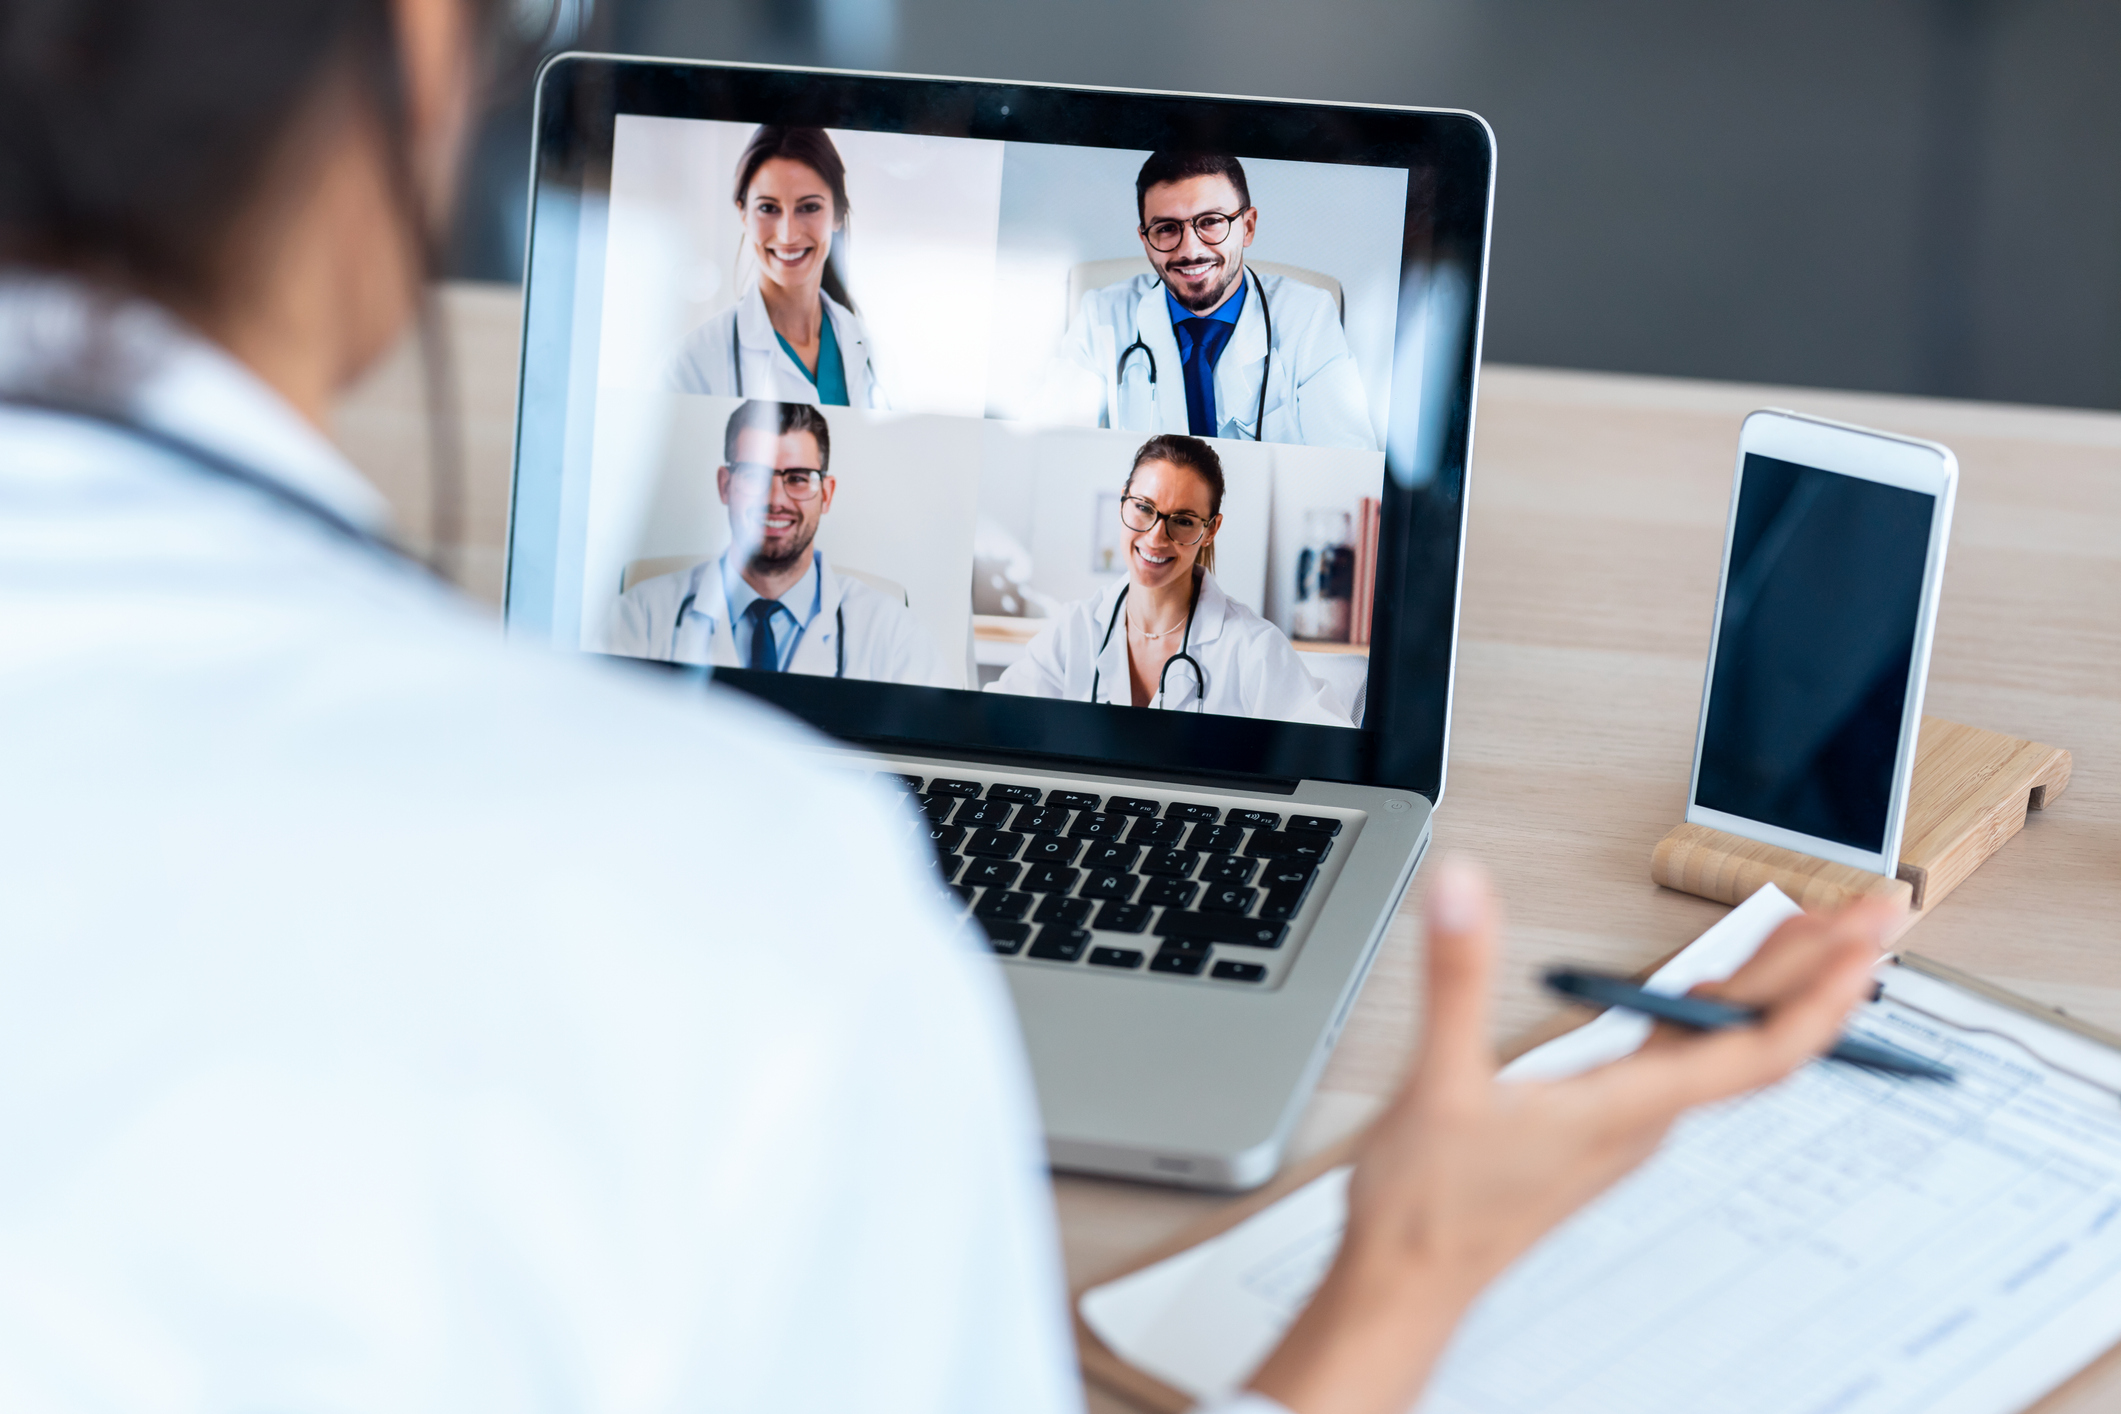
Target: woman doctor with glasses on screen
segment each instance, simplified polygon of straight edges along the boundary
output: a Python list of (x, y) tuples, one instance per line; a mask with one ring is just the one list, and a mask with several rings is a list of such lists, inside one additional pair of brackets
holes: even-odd
[(1280, 629), (1225, 593), (1212, 574), (1214, 541), (1221, 524), (1224, 476), (1218, 455), (1201, 439), (1168, 433), (1152, 438), (1139, 449), (1122, 492), (1120, 512), (1127, 577), (1099, 595), (1067, 605), (992, 686), (998, 692), (1349, 727)]
[(673, 387), (682, 392), (877, 409), (889, 407), (876, 378), (868, 336), (841, 275), (831, 262), (835, 236), (844, 233), (849, 210), (845, 164), (824, 129), (767, 125), (758, 128), (737, 164), (734, 199), (757, 278), (735, 304), (717, 314), (687, 339), (670, 372)]

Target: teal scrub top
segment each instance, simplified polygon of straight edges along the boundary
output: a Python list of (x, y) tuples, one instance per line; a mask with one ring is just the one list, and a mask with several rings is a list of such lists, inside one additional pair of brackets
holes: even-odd
[(786, 339), (776, 331), (776, 337), (789, 356), (814, 384), (820, 405), (849, 406), (849, 399), (843, 362), (830, 315), (821, 308), (821, 325), (818, 367), (814, 370), (807, 366)]

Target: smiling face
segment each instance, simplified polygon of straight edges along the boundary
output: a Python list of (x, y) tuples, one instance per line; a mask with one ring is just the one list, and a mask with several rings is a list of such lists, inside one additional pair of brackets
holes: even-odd
[(823, 515), (829, 510), (835, 487), (835, 479), (826, 475), (815, 497), (800, 501), (789, 494), (784, 477), (767, 478), (751, 468), (818, 468), (822, 459), (815, 438), (805, 430), (778, 436), (765, 428), (746, 428), (737, 438), (736, 463), (747, 468), (746, 474), (724, 465), (718, 472), (719, 495), (728, 512), (733, 542), (756, 573), (774, 574), (791, 567), (808, 554)]
[(753, 177), (740, 208), (753, 254), (767, 280), (794, 291), (813, 289), (820, 284), (834, 233), (842, 223), (829, 185), (817, 171), (802, 162), (776, 157), (762, 163)]
[(1238, 213), (1221, 244), (1204, 243), (1188, 223), (1175, 250), (1157, 251), (1143, 234), (1143, 246), (1150, 262), (1180, 305), (1196, 313), (1207, 313), (1218, 307), (1234, 290), (1243, 273), (1243, 251), (1254, 239), (1258, 214), (1256, 208), (1246, 208), (1228, 177), (1208, 175), (1151, 186), (1142, 197), (1142, 226), (1145, 231), (1159, 221), (1188, 221), (1207, 212)]
[(1179, 545), (1171, 536), (1167, 521), (1159, 518), (1149, 531), (1135, 531), (1122, 522), (1123, 544), (1131, 582), (1145, 591), (1154, 591), (1188, 579), (1204, 547), (1212, 542), (1221, 518), (1211, 514), (1211, 489), (1206, 479), (1196, 472), (1161, 459), (1144, 460), (1134, 471), (1124, 494), (1150, 503), (1160, 513), (1188, 512), (1207, 523), (1206, 535), (1194, 546)]

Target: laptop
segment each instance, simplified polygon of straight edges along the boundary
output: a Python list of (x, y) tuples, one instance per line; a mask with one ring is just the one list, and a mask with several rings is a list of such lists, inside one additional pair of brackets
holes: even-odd
[(844, 764), (904, 793), (907, 825), (933, 847), (937, 897), (999, 958), (1029, 1046), (1051, 1163), (1063, 1169), (1233, 1191), (1272, 1175), (1427, 845), (1444, 783), (1494, 163), (1492, 133), (1470, 113), (566, 54), (540, 76), (505, 607), (509, 632), (573, 651), (623, 656), (757, 695), (835, 738)]

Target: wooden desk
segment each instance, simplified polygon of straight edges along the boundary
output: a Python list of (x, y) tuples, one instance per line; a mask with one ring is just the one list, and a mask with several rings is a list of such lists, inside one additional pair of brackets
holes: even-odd
[[(1747, 411), (1770, 404), (1934, 438), (1955, 449), (1964, 470), (1926, 705), (1931, 713), (2070, 748), (2076, 757), (2071, 789), (1909, 936), (1910, 946), (2111, 1028), (2121, 1029), (2121, 415), (1490, 367), (1482, 376), (1451, 769), (1436, 826), (1438, 847), (1477, 854), (1492, 868), (1509, 907), (1509, 954), (1496, 1018), (1503, 1036), (1527, 1029), (1551, 1010), (1532, 980), (1547, 961), (1566, 958), (1632, 970), (1685, 943), (1725, 910), (1648, 883), (1649, 851), (1682, 812), (1738, 424)], [(466, 363), (472, 439), (468, 579), (473, 591), (497, 600), (515, 359), (512, 291), (452, 290), (448, 304)], [(1309, 1112), (1301, 1144), (1312, 1149), (1360, 1123), (1394, 1084), (1413, 1037), (1416, 880)], [(1070, 1279), (1105, 1271), (1215, 1205), (1211, 1196), (1065, 1176), (1056, 1186)], [(408, 370), (397, 364), (347, 405), (343, 440), (417, 525), (418, 452), (406, 446)], [(2107, 1360), (2041, 1407), (2044, 1414), (2121, 1408), (2121, 1361)], [(1093, 1410), (1129, 1408), (1093, 1390)]]

